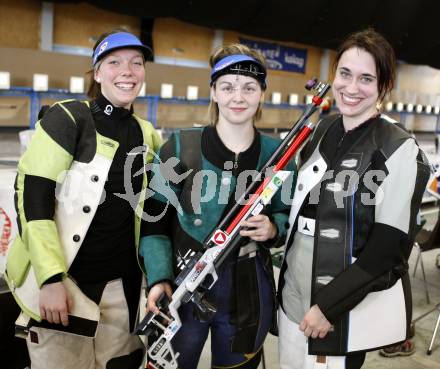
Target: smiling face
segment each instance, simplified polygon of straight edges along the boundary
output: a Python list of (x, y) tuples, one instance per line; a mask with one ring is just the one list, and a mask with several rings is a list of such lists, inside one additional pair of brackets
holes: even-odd
[(375, 61), (372, 55), (363, 49), (355, 48), (350, 48), (342, 54), (337, 66), (335, 76), (332, 87), (333, 96), (340, 111), (343, 116), (344, 124), (347, 127), (353, 128), (367, 120), (377, 112), (376, 106), (378, 102), (379, 97), (377, 75)]
[(130, 109), (132, 103), (138, 95), (145, 77), (145, 70), (143, 57), (141, 52), (135, 49), (121, 49), (112, 52), (104, 58), (94, 74), (94, 78), (96, 82), (100, 83), (101, 87), (101, 93), (115, 106)]
[(263, 92), (257, 80), (251, 77), (240, 75), (227, 74), (218, 78), (211, 90), (212, 98), (218, 105), (219, 113), (218, 123), (226, 122), (232, 124), (252, 124), (256, 112), (262, 97)]

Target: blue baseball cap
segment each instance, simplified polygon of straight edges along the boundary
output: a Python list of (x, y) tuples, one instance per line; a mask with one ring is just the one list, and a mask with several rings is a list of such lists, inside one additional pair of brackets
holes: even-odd
[(211, 80), (210, 85), (212, 86), (217, 79), (221, 76), (227, 74), (240, 74), (252, 77), (258, 80), (264, 90), (266, 87), (266, 78), (267, 74), (265, 66), (260, 62), (254, 58), (248, 55), (242, 54), (234, 54), (225, 57), (221, 59), (212, 67), (211, 74)]
[(140, 50), (143, 54), (146, 60), (152, 54), (152, 50), (148, 47), (143, 44), (136, 36), (130, 33), (126, 32), (118, 32), (109, 35), (103, 39), (94, 51), (93, 56), (93, 66), (106, 55), (113, 51), (117, 49), (126, 48), (136, 48)]

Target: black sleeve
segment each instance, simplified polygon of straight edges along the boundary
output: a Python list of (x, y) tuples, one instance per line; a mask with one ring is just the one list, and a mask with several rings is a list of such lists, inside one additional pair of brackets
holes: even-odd
[(363, 300), (368, 293), (388, 288), (392, 286), (406, 269), (407, 264), (406, 259), (407, 236), (402, 231), (383, 224), (375, 224), (370, 238), (366, 245), (361, 257), (346, 270), (336, 277), (327, 285), (319, 289), (314, 297), (314, 301), (319, 307), (329, 321), (333, 321), (345, 312), (350, 310)]
[(141, 238), (145, 236), (158, 235), (165, 235), (169, 236), (171, 233), (171, 225), (176, 213), (176, 209), (171, 204), (162, 202), (157, 200), (153, 198), (149, 198), (151, 199), (146, 200), (144, 206), (144, 213), (148, 213), (149, 221), (142, 219), (141, 226), (141, 232), (140, 234)]
[[(407, 271), (408, 266), (407, 262), (412, 246), (413, 230), (416, 224), (415, 220), (420, 207), (422, 197), (427, 181), (426, 165), (418, 160), (419, 154), (419, 149), (414, 140), (410, 139), (403, 142), (384, 162), (386, 176), (376, 192), (375, 205), (375, 222), (372, 228), (366, 244), (355, 262), (343, 272), (317, 291), (313, 300), (320, 308), (328, 320), (332, 321), (358, 304), (368, 293), (389, 288)], [(383, 196), (376, 196), (381, 190)]]
[(155, 157), (151, 171), (147, 173), (149, 180), (149, 187), (150, 195), (144, 202), (144, 216), (141, 223), (141, 237), (155, 235), (170, 235), (172, 221), (176, 214), (176, 210), (174, 202), (178, 199), (180, 192), (180, 183), (174, 183), (174, 177), (181, 175), (182, 171), (181, 165), (176, 159), (175, 147), (176, 145), (176, 139), (173, 134), (168, 141), (164, 143), (159, 152), (159, 158)]

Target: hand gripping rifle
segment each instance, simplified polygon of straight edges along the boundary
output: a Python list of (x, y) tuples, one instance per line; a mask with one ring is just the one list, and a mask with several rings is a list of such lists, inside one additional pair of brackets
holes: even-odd
[(195, 312), (200, 321), (207, 321), (215, 314), (216, 308), (205, 298), (205, 294), (214, 284), (218, 280), (217, 272), (226, 258), (233, 252), (242, 238), (239, 234), (242, 222), (252, 216), (260, 214), (291, 173), (283, 170), (288, 162), (306, 141), (314, 128), (314, 123), (308, 120), (320, 105), (330, 86), (315, 79), (306, 83), (306, 89), (316, 91), (311, 104), (307, 105), (303, 113), (276, 150), (259, 172), (256, 178), (222, 221), (207, 238), (203, 245), (203, 252), (190, 251), (179, 261), (178, 266), (181, 270), (175, 281), (177, 287), (170, 302), (164, 293), (156, 303), (161, 313), (155, 314), (150, 310), (136, 328), (135, 334), (149, 336), (149, 343), (147, 369), (174, 369), (178, 367), (177, 359), (179, 354), (174, 351), (171, 344), (172, 339), (182, 325), (177, 309), (184, 303), (193, 302)]

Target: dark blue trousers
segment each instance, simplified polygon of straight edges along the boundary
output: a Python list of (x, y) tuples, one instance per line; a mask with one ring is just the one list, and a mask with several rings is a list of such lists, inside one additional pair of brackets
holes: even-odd
[(226, 368), (231, 367), (238, 368), (257, 368), (260, 361), (260, 350), (271, 324), (273, 308), (273, 299), (270, 281), (262, 266), (260, 259), (257, 256), (257, 276), (260, 288), (259, 289), (260, 310), (259, 325), (254, 352), (250, 353), (231, 352), (231, 343), (236, 331), (235, 326), (230, 323), (231, 317), (231, 298), (234, 294), (233, 287), (233, 275), (235, 264), (230, 262), (219, 272), (219, 278), (207, 295), (208, 299), (216, 304), (217, 311), (213, 318), (207, 322), (202, 323), (193, 316), (193, 304), (189, 303), (181, 306), (179, 313), (182, 320), (182, 327), (173, 339), (172, 344), (175, 351), (180, 353), (178, 361), (180, 369), (196, 369), (204, 345), (210, 330), (211, 334), (211, 347), (212, 357), (211, 362), (213, 368)]

